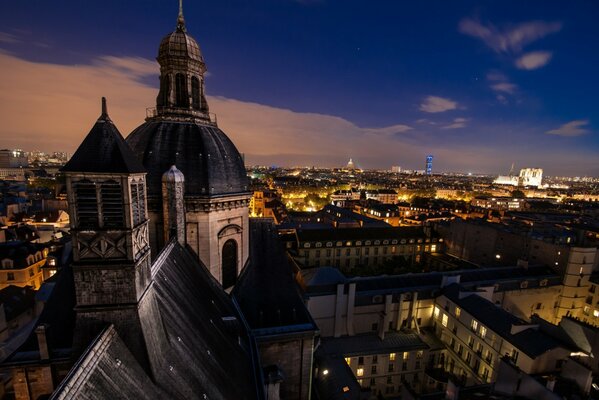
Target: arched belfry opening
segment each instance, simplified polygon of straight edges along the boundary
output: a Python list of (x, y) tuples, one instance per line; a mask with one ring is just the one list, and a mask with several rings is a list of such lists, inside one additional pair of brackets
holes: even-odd
[(236, 241), (232, 239), (228, 239), (225, 243), (222, 250), (222, 285), (225, 289), (230, 287), (234, 285), (236, 281), (237, 277), (238, 251), (238, 246)]
[(183, 73), (178, 73), (175, 78), (176, 82), (176, 107), (187, 107), (189, 104), (189, 98), (187, 90), (187, 82), (186, 77)]

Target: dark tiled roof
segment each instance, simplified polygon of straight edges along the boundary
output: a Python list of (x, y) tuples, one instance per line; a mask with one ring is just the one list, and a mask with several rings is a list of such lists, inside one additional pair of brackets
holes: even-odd
[(239, 304), (246, 319), (252, 329), (259, 329), (295, 326), (304, 330), (317, 330), (304, 304), (293, 276), (294, 272), (285, 254), (276, 233), (276, 229), (270, 222), (256, 221), (250, 221), (250, 260), (234, 289), (233, 295)]
[(321, 345), (326, 353), (333, 355), (354, 356), (381, 354), (386, 353), (401, 352), (425, 349), (429, 347), (416, 333), (409, 333), (392, 331), (385, 334), (384, 339), (373, 333), (364, 334), (352, 336), (345, 336), (337, 338), (321, 338)]
[(60, 171), (65, 172), (113, 173), (142, 173), (146, 171), (126, 143), (118, 130), (106, 113), (103, 112), (72, 157)]
[(425, 235), (422, 227), (367, 227), (369, 228), (315, 229), (306, 230), (300, 229), (297, 230), (297, 236), (300, 242), (315, 242), (355, 240), (385, 240), (419, 238), (423, 238)]
[(145, 373), (116, 332), (112, 325), (102, 331), (87, 349), (64, 380), (49, 398), (55, 400), (75, 399), (77, 398), (89, 400), (120, 399), (133, 399), (146, 400), (169, 398), (161, 389), (157, 387)]
[(507, 311), (480, 296), (476, 294), (472, 294), (462, 297), (460, 294), (460, 289), (458, 284), (452, 284), (445, 289), (443, 294), (452, 301), (475, 318), (484, 325), (528, 355), (532, 358), (539, 356), (550, 350), (560, 347), (566, 348), (567, 345), (559, 341), (555, 338), (540, 330), (532, 327), (516, 333), (511, 333), (513, 326), (525, 326), (531, 324), (519, 318)]
[[(61, 268), (51, 279), (53, 288), (51, 293), (37, 322), (36, 326), (43, 324), (47, 325), (46, 336), (51, 358), (61, 358), (65, 356), (65, 351), (72, 347), (75, 324), (75, 314), (74, 310), (75, 302), (75, 288), (72, 271), (70, 267)], [(27, 339), (19, 349), (8, 358), (4, 363), (9, 363), (33, 360), (35, 363), (39, 358), (39, 347), (36, 333), (32, 331)]]
[(10, 321), (28, 310), (32, 310), (35, 303), (35, 290), (29, 287), (21, 287), (10, 285), (0, 290), (0, 302), (4, 307), (6, 321)]
[(158, 121), (148, 121), (133, 131), (127, 138), (127, 142), (131, 147), (138, 158), (148, 170), (147, 181), (148, 196), (161, 196), (161, 175), (174, 165), (185, 175), (185, 196), (215, 196), (248, 192), (249, 183), (242, 157), (230, 139), (217, 126), (186, 122)]
[[(382, 293), (397, 293), (419, 291), (419, 296), (424, 295), (429, 298), (441, 288), (443, 277), (460, 276), (461, 286), (471, 288), (497, 285), (497, 291), (521, 289), (521, 282), (526, 281), (528, 288), (540, 287), (542, 281), (545, 286), (561, 285), (562, 281), (560, 277), (547, 267), (541, 266), (532, 266), (527, 268), (517, 267), (504, 267), (475, 269), (441, 272), (434, 272), (385, 276), (349, 278), (348, 282), (355, 282), (357, 295), (365, 293), (369, 294)], [(309, 280), (312, 275), (308, 275), (306, 282), (308, 286), (306, 290), (307, 294), (315, 294), (336, 292), (336, 283), (318, 280), (311, 284)], [(305, 271), (303, 275), (316, 273)]]
[(221, 399), (258, 399), (262, 385), (257, 375), (255, 364), (250, 355), (251, 344), (239, 315), (231, 300), (218, 283), (190, 250), (172, 241), (158, 257), (152, 267), (153, 285), (140, 304), (140, 317), (153, 375), (157, 385), (169, 394), (169, 398), (183, 399), (196, 398)]
[[(316, 400), (361, 400), (370, 398), (367, 391), (361, 387), (354, 376), (353, 372), (341, 356), (330, 355), (325, 353), (320, 347), (315, 354), (315, 364), (319, 367), (318, 375), (314, 375), (314, 391)], [(325, 369), (328, 372), (324, 374)]]
[(23, 241), (13, 241), (0, 244), (0, 260), (9, 259), (13, 261), (13, 265), (12, 269), (20, 269), (28, 267), (27, 257), (43, 250), (47, 246), (40, 244)]

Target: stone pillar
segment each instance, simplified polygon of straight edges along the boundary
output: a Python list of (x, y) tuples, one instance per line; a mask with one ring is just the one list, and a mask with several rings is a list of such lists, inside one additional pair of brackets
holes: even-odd
[(186, 228), (185, 215), (184, 192), (184, 187), (185, 181), (183, 173), (177, 169), (174, 164), (170, 169), (163, 174), (162, 179), (162, 184), (164, 233), (165, 243), (169, 242), (171, 238), (176, 237), (178, 242), (184, 246), (186, 242)]

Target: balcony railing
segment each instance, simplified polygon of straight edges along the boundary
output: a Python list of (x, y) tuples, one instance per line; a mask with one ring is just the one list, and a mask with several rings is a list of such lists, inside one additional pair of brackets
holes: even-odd
[(174, 116), (180, 116), (184, 118), (186, 117), (203, 119), (217, 126), (217, 114), (209, 112), (207, 113), (196, 110), (183, 108), (167, 107), (150, 107), (146, 109), (146, 119), (150, 119), (159, 116), (157, 115)]

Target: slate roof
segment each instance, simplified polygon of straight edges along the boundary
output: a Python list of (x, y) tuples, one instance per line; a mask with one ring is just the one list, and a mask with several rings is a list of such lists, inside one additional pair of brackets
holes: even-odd
[(11, 242), (0, 243), (0, 260), (9, 259), (13, 261), (13, 267), (9, 269), (22, 269), (28, 267), (27, 259), (30, 255), (34, 255), (39, 251), (44, 251), (42, 250), (48, 246), (41, 244), (33, 243), (25, 241), (9, 241)]
[(307, 230), (301, 229), (297, 229), (297, 237), (300, 242), (317, 242), (355, 240), (385, 240), (419, 238), (425, 238), (423, 227), (367, 227), (369, 228), (317, 229), (311, 229)]
[[(189, 248), (184, 248), (176, 242), (170, 242), (158, 256), (152, 267), (152, 283), (139, 303), (139, 313), (150, 370), (146, 371), (139, 363), (114, 329), (107, 325), (78, 360), (65, 381), (53, 395), (56, 399), (79, 398), (86, 399), (149, 398), (189, 399), (229, 399), (250, 400), (263, 398), (263, 386), (254, 342), (250, 339), (240, 314), (229, 297)], [(74, 301), (61, 304), (61, 311), (71, 317)], [(37, 350), (37, 342), (33, 333), (27, 345), (20, 350)], [(65, 324), (65, 338), (72, 338), (74, 323)], [(63, 288), (56, 287), (53, 294), (65, 294)], [(55, 306), (54, 302), (49, 302), (43, 313)], [(52, 340), (51, 347), (57, 344)]]
[(549, 351), (559, 347), (568, 348), (567, 345), (539, 329), (529, 328), (516, 333), (511, 333), (512, 326), (532, 325), (480, 296), (476, 294), (472, 294), (461, 297), (460, 292), (459, 284), (453, 284), (444, 289), (444, 295), (488, 328), (515, 346), (520, 350), (532, 358), (539, 356)]
[(80, 359), (50, 397), (51, 400), (76, 399), (84, 400), (109, 399), (131, 399), (148, 400), (162, 398), (168, 398), (166, 394), (151, 381), (141, 368), (112, 325), (104, 329), (86, 350)]
[(475, 269), (441, 272), (434, 272), (385, 276), (347, 278), (345, 281), (338, 279), (331, 273), (324, 273), (332, 279), (315, 279), (320, 274), (316, 272), (328, 267), (321, 267), (302, 272), (307, 284), (306, 293), (310, 295), (328, 294), (336, 292), (336, 283), (349, 282), (356, 282), (356, 296), (367, 294), (371, 295), (379, 293), (397, 293), (419, 291), (419, 298), (423, 295), (429, 298), (441, 288), (442, 281), (444, 276), (460, 276), (461, 286), (470, 288), (497, 285), (497, 291), (512, 290), (519, 289), (522, 282), (526, 280), (528, 288), (539, 287), (544, 280), (544, 286), (561, 285), (562, 278), (546, 266), (529, 266), (528, 268), (516, 267), (506, 267)]
[[(70, 350), (72, 346), (75, 326), (75, 314), (74, 310), (75, 302), (75, 288), (72, 271), (70, 267), (65, 267), (58, 270), (58, 272), (48, 280), (50, 284), (49, 288), (53, 287), (42, 312), (39, 317), (36, 326), (44, 323), (47, 327), (46, 332), (46, 337), (51, 358), (66, 358), (70, 356)], [(12, 364), (39, 360), (39, 347), (36, 333), (32, 331), (26, 341), (20, 346), (18, 350), (8, 357), (2, 364)], [(44, 286), (49, 285), (45, 281)]]
[(12, 320), (28, 310), (32, 310), (35, 304), (35, 290), (29, 287), (21, 287), (10, 285), (0, 290), (0, 302), (4, 307), (5, 314), (7, 322)]
[(94, 125), (79, 147), (68, 162), (60, 171), (65, 172), (111, 173), (141, 173), (146, 172), (144, 168), (136, 158), (116, 127), (110, 119), (103, 103), (103, 112)]
[(251, 329), (270, 329), (286, 327), (292, 327), (296, 330), (318, 330), (305, 306), (297, 285), (294, 279), (294, 273), (276, 233), (276, 229), (272, 223), (254, 219), (250, 224), (250, 259), (248, 265), (242, 273), (232, 293), (238, 303)]
[(147, 169), (147, 188), (148, 196), (161, 196), (161, 177), (173, 164), (185, 175), (185, 196), (216, 196), (248, 192), (249, 182), (242, 157), (232, 142), (223, 131), (214, 125), (188, 122), (149, 120), (134, 130), (126, 139), (138, 159)]
[(153, 283), (147, 294), (140, 303), (140, 318), (154, 380), (171, 398), (180, 399), (202, 398), (215, 399), (255, 399), (260, 397), (262, 385), (256, 367), (257, 360), (251, 358), (253, 342), (249, 341), (240, 316), (229, 297), (189, 248), (184, 248), (176, 242), (171, 242), (165, 247), (152, 266)]
[(425, 349), (430, 347), (415, 333), (409, 333), (393, 331), (387, 332), (382, 340), (377, 334), (371, 333), (349, 336), (344, 336), (337, 338), (321, 338), (321, 345), (327, 354), (349, 356), (354, 356), (401, 352)]

